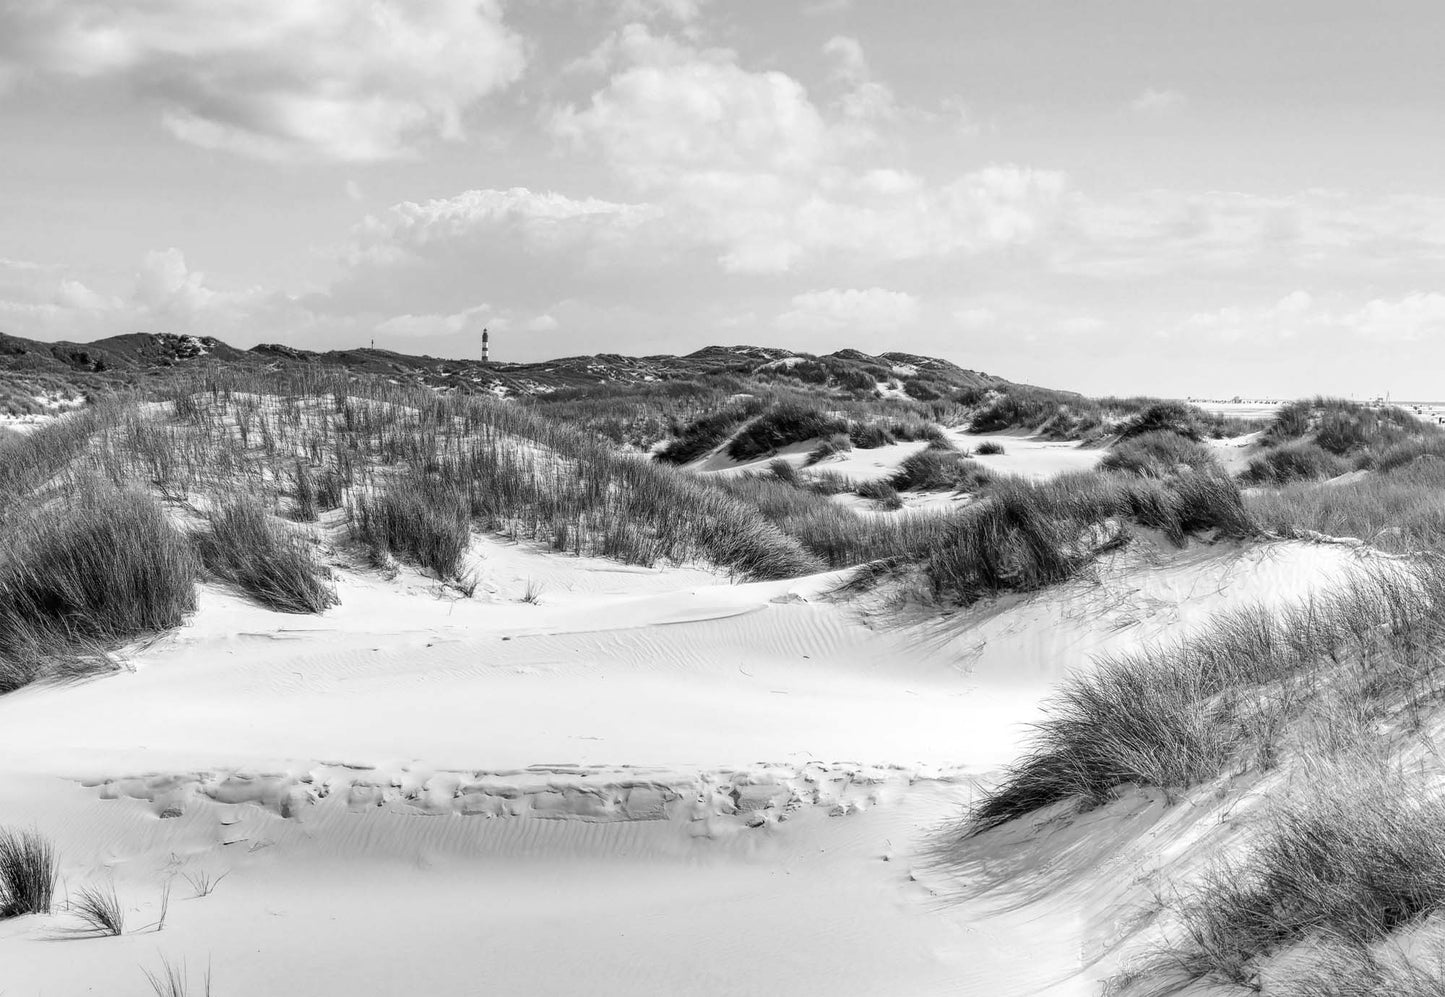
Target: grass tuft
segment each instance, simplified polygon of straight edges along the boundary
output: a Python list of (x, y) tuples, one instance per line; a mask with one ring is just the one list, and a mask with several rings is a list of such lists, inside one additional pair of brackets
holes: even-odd
[(369, 547), (377, 560), (388, 553), (409, 559), (432, 571), (442, 580), (455, 576), (462, 565), (462, 558), (470, 543), (470, 521), (467, 498), (460, 489), (429, 481), (417, 483), (396, 481), (376, 494), (357, 496), (350, 511), (353, 536)]
[(49, 913), (58, 876), (56, 858), (53, 847), (48, 840), (33, 832), (18, 832), (0, 829), (0, 919), (36, 913), (43, 914)]
[[(156, 997), (189, 997), (192, 993), (189, 974), (184, 962), (179, 967), (163, 957), (161, 970), (157, 971), (143, 969), (144, 974)], [(209, 967), (202, 977), (201, 988), (195, 993), (200, 997), (210, 997), (212, 990), (212, 979)]]
[(889, 484), (898, 491), (944, 490), (975, 491), (991, 481), (992, 475), (959, 451), (931, 445), (904, 459), (889, 480)]
[(102, 887), (86, 885), (80, 889), (70, 903), (70, 910), (80, 918), (90, 930), (98, 934), (110, 936), (120, 936), (124, 931), (124, 912), (113, 884)]
[(82, 483), (72, 494), (8, 523), (8, 534), (0, 538), (0, 692), (8, 691), (41, 677), (68, 656), (89, 653), (93, 646), (117, 643), (177, 625), (195, 606), (194, 583), (198, 567), (192, 547), (149, 496), (92, 480)]
[(272, 517), (258, 499), (247, 496), (223, 502), (207, 517), (207, 525), (195, 535), (195, 543), (206, 568), (236, 585), (268, 608), (284, 612), (319, 613), (337, 602), (335, 590), (314, 558), (307, 540)]
[(1262, 823), (1253, 849), (1244, 857), (1215, 863), (1179, 905), (1180, 936), (1154, 953), (1157, 964), (1168, 967), (1179, 982), (1176, 991), (1198, 981), (1234, 984), (1258, 991), (1266, 959), (1312, 937), (1328, 939), (1342, 968), (1358, 979), (1385, 980), (1397, 975), (1389, 966), (1368, 956), (1368, 947), (1445, 909), (1445, 799), (1397, 773), (1355, 770), (1338, 772), (1326, 791), (1306, 794), (1274, 806)]
[(1304, 480), (1317, 480), (1335, 477), (1350, 470), (1351, 464), (1311, 441), (1296, 441), (1266, 450), (1251, 460), (1241, 477), (1243, 481), (1253, 484), (1275, 485)]
[(1149, 477), (1166, 477), (1184, 469), (1205, 470), (1218, 468), (1218, 464), (1209, 448), (1195, 440), (1171, 430), (1165, 429), (1142, 433), (1120, 441), (1111, 448), (1100, 461), (1099, 467), (1104, 470), (1121, 471)]
[(728, 456), (737, 461), (747, 461), (773, 453), (782, 447), (821, 437), (828, 438), (848, 430), (847, 421), (799, 403), (782, 403), (754, 419), (734, 436), (727, 446)]

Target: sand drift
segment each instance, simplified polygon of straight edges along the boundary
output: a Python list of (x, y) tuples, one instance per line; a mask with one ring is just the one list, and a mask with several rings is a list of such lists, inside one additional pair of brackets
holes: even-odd
[(84, 683), (30, 688), (0, 699), (0, 810), (7, 824), (33, 825), (57, 841), (66, 887), (113, 882), (132, 929), (116, 939), (76, 936), (70, 913), (0, 923), (0, 992), (147, 994), (140, 968), (168, 960), (211, 969), (217, 994), (566, 993), (1089, 993), (1084, 941), (1092, 915), (1063, 896), (1026, 903), (979, 895), (929, 859), (940, 832), (960, 817), (979, 785), (1015, 756), (1058, 679), (1097, 656), (1180, 635), (1229, 607), (1300, 599), (1344, 576), (1362, 555), (1329, 544), (1206, 545), (1164, 554), (1143, 543), (1104, 558), (1093, 575), (1045, 592), (943, 613), (833, 594), (846, 572), (793, 581), (734, 585), (704, 571), (626, 569), (602, 560), (562, 558), (479, 537), (474, 554), (483, 579), (477, 599), (448, 598), (419, 575), (339, 574), (340, 606), (315, 619), (272, 613), (209, 586), (191, 623), (152, 645), (124, 653), (125, 671)]

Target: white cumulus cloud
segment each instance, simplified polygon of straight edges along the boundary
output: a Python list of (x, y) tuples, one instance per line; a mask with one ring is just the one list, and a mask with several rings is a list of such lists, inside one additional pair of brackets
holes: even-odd
[(461, 138), (463, 112), (482, 98), (508, 86), (520, 76), (525, 62), (523, 40), (506, 26), (496, 0), (371, 0), (365, 4), (324, 0), (149, 0), (143, 3), (115, 3), (104, 0), (37, 0), (31, 3), (0, 5), (0, 66), (10, 75), (66, 76), (109, 81), (129, 87), (155, 105), (166, 127), (179, 139), (198, 145), (268, 159), (316, 158), (360, 161), (405, 157), (417, 140)]

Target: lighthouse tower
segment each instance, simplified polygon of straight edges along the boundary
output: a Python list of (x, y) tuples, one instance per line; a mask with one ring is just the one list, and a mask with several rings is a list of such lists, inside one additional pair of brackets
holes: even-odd
[(481, 363), (485, 364), (489, 362), (488, 352), (489, 334), (488, 330), (484, 327), (482, 334)]

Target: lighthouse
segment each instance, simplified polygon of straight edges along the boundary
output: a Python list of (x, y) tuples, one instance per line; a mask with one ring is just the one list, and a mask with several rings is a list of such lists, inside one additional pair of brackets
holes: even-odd
[(489, 333), (486, 327), (482, 333), (481, 362), (484, 364), (488, 363), (488, 353)]

